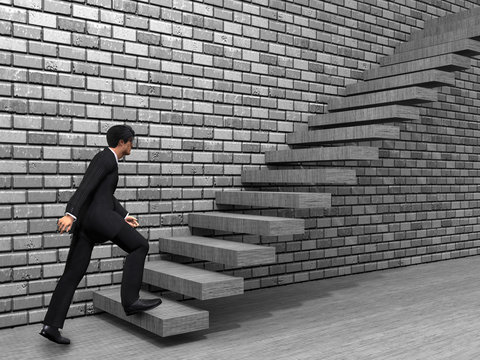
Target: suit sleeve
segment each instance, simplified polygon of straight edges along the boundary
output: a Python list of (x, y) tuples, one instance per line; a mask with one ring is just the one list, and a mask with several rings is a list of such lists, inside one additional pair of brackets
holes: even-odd
[(88, 167), (86, 172), (78, 188), (67, 204), (66, 211), (67, 212), (77, 217), (85, 202), (89, 197), (89, 196), (97, 187), (107, 174), (113, 170), (112, 164), (105, 159), (102, 155), (97, 155), (92, 160)]
[(123, 207), (118, 200), (114, 197), (113, 196), (114, 200), (114, 210), (118, 213), (124, 218), (128, 215), (128, 213)]

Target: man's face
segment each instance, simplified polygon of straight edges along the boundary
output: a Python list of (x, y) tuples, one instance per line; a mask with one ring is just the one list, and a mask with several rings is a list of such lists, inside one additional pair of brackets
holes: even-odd
[(133, 140), (134, 139), (129, 139), (125, 145), (125, 155), (130, 155), (132, 149), (133, 143), (132, 144)]
[(122, 140), (119, 141), (119, 146), (121, 146), (121, 150), (123, 154), (123, 156), (130, 155), (132, 149), (133, 143), (133, 139), (129, 139), (126, 143)]

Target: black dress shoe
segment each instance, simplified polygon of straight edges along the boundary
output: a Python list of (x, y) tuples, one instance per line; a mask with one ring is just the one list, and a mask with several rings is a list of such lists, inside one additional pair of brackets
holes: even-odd
[(152, 309), (156, 307), (162, 303), (162, 300), (158, 298), (154, 299), (139, 299), (129, 306), (125, 307), (124, 309), (127, 316), (133, 315), (133, 314), (147, 310)]
[(70, 344), (70, 340), (68, 338), (61, 336), (60, 332), (59, 332), (58, 328), (52, 326), (46, 325), (45, 324), (39, 334), (52, 341), (59, 344)]

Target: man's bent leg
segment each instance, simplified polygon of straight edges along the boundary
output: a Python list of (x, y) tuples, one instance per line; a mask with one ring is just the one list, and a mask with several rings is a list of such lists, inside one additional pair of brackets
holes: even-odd
[(64, 272), (57, 285), (53, 294), (43, 324), (58, 328), (62, 328), (75, 291), (80, 281), (84, 275), (88, 267), (90, 260), (94, 244), (82, 231), (72, 243), (68, 255)]
[(142, 281), (145, 259), (149, 249), (148, 241), (136, 230), (127, 223), (125, 222), (117, 236), (112, 241), (125, 251), (128, 253), (124, 266), (121, 288), (121, 299), (123, 307), (126, 308), (138, 300)]

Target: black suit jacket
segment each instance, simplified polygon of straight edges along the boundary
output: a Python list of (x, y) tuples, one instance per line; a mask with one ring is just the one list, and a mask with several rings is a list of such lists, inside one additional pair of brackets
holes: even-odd
[(84, 176), (78, 188), (67, 204), (66, 211), (77, 217), (72, 230), (75, 238), (79, 231), (83, 230), (91, 236), (95, 242), (102, 242), (113, 238), (117, 235), (125, 221), (124, 219), (128, 212), (123, 208), (114, 196), (118, 180), (118, 166), (114, 154), (109, 148), (105, 148), (104, 150), (95, 155), (90, 163)]

